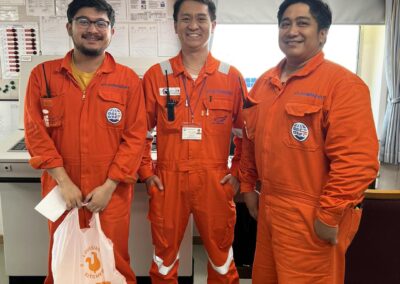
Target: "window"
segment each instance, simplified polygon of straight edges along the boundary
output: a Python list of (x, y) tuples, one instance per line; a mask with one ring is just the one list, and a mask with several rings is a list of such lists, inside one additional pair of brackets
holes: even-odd
[[(222, 25), (217, 25), (214, 35), (211, 50), (216, 58), (229, 63), (233, 65), (241, 71), (249, 88), (254, 82), (254, 78), (258, 77), (268, 69), (277, 65), (284, 56), (280, 50), (278, 44), (278, 25)], [(359, 37), (359, 25), (332, 25), (328, 34), (328, 39), (324, 49), (325, 57), (343, 66), (356, 73), (357, 69)]]

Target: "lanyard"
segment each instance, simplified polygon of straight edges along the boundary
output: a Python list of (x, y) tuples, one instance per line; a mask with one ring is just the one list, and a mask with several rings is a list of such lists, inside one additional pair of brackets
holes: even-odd
[(194, 113), (201, 98), (203, 91), (207, 78), (207, 76), (203, 81), (202, 86), (201, 86), (198, 99), (193, 109), (192, 108), (190, 102), (190, 98), (187, 91), (186, 82), (186, 78), (183, 74), (182, 77), (185, 92), (186, 100), (186, 106), (190, 108), (189, 109), (191, 116), (191, 121), (193, 124), (194, 118)]

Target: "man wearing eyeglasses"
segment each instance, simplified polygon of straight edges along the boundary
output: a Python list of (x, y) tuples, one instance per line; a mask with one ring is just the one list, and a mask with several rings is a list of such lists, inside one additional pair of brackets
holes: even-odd
[[(130, 266), (130, 260), (128, 252), (128, 240), (132, 191), (132, 185), (136, 180), (136, 172), (140, 163), (144, 145), (147, 127), (143, 92), (139, 78), (131, 69), (116, 63), (111, 55), (105, 52), (111, 40), (114, 30), (115, 14), (113, 9), (105, 0), (74, 0), (69, 4), (67, 14), (68, 18), (67, 31), (74, 44), (74, 48), (64, 58), (40, 64), (33, 70), (29, 80), (25, 102), (25, 131), (26, 142), (31, 158), (30, 163), (34, 168), (43, 169), (42, 184), (42, 195), (47, 195), (54, 186), (58, 185), (68, 209), (80, 208), (79, 213), (81, 228), (87, 227), (93, 212), (100, 212), (101, 225), (106, 236), (113, 241), (116, 268), (126, 279), (127, 283), (136, 283), (135, 276)], [(45, 283), (54, 283), (51, 267), (51, 255), (54, 232), (65, 217), (66, 213), (54, 223), (49, 222), (50, 239), (49, 270)]]

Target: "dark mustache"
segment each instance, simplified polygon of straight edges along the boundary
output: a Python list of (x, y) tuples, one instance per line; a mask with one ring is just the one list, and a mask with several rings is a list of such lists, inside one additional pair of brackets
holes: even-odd
[(102, 40), (103, 38), (103, 36), (101, 35), (88, 32), (88, 33), (83, 34), (82, 37), (85, 38), (90, 38), (88, 37), (95, 38), (97, 40)]

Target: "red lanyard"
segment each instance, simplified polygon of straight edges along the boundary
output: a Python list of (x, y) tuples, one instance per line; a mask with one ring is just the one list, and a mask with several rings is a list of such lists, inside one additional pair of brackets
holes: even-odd
[(185, 75), (182, 75), (182, 78), (184, 86), (185, 93), (186, 99), (186, 106), (189, 107), (192, 123), (194, 120), (194, 113), (197, 107), (202, 95), (203, 91), (207, 78), (207, 76), (203, 81), (202, 86), (201, 86), (199, 94), (198, 99), (193, 109), (192, 108), (190, 102), (190, 98), (187, 91), (186, 83), (186, 79)]

